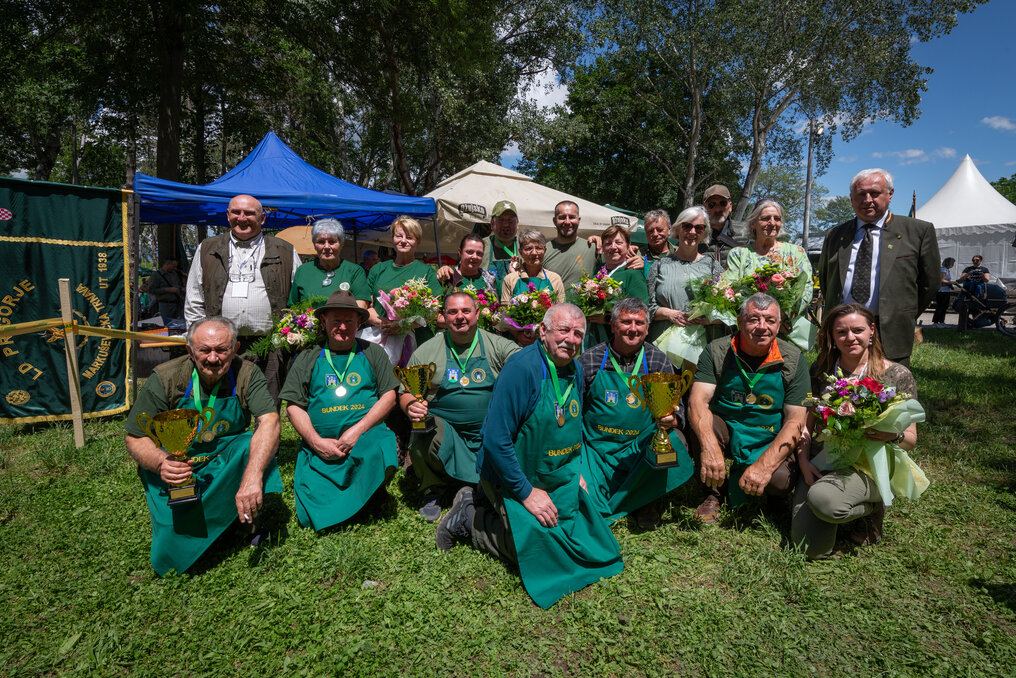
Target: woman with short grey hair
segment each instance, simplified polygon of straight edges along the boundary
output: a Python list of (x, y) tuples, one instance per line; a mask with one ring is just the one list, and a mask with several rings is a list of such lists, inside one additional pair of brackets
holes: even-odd
[(316, 220), (311, 230), (311, 240), (317, 255), (315, 259), (302, 265), (296, 270), (291, 288), (289, 302), (290, 306), (303, 301), (318, 299), (322, 301), (327, 300), (331, 293), (338, 290), (350, 291), (356, 299), (358, 304), (364, 308), (368, 307), (371, 296), (364, 271), (360, 266), (352, 262), (340, 258), (344, 236), (344, 227), (339, 220), (331, 218)]

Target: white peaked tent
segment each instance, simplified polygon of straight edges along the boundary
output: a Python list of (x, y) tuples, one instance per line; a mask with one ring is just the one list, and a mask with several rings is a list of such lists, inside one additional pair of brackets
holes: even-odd
[[(583, 236), (599, 234), (611, 224), (618, 224), (631, 232), (637, 227), (637, 219), (594, 203), (536, 183), (528, 176), (485, 161), (481, 161), (446, 179), (425, 196), (435, 199), (442, 254), (454, 254), (462, 235), (472, 232), (476, 223), (490, 223), (490, 211), (500, 200), (509, 200), (518, 207), (519, 228), (537, 228), (551, 240), (556, 234), (552, 221), (555, 205), (564, 200), (574, 201), (579, 207), (580, 221), (579, 234)], [(425, 229), (423, 250), (428, 249), (426, 242), (434, 239)]]
[(1016, 234), (1016, 206), (999, 193), (978, 171), (970, 156), (966, 155), (945, 185), (926, 203), (917, 210), (916, 217), (935, 224), (941, 258), (954, 257), (958, 264), (953, 270), (954, 277), (968, 265), (973, 255), (980, 254), (984, 259), (983, 263), (993, 275), (1005, 279), (1016, 278), (1016, 248), (1012, 247), (1013, 239)]

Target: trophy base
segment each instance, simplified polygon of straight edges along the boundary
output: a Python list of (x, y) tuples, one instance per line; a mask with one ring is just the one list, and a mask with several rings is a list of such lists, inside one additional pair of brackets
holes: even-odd
[(172, 508), (183, 506), (198, 501), (199, 498), (196, 487), (193, 483), (179, 487), (173, 487), (169, 488), (169, 496), (168, 505)]
[(662, 469), (671, 468), (679, 465), (677, 452), (673, 448), (666, 430), (658, 427), (652, 440), (649, 459), (652, 464), (654, 469)]
[(676, 451), (670, 451), (666, 453), (655, 453), (654, 457), (653, 466), (654, 469), (665, 469), (679, 466)]
[(411, 435), (417, 436), (430, 434), (436, 431), (436, 425), (433, 417), (428, 417), (423, 421), (412, 422)]

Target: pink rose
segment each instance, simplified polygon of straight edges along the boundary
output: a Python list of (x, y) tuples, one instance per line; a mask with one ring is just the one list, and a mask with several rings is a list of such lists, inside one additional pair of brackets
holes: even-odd
[(771, 281), (778, 286), (784, 284), (785, 280), (784, 276), (778, 273), (776, 273), (771, 277)]
[(300, 337), (297, 334), (293, 333), (287, 335), (286, 338), (287, 342), (291, 345), (295, 345), (300, 341)]
[(732, 288), (727, 288), (725, 292), (724, 291), (724, 295), (727, 299), (732, 300), (736, 297), (735, 293)]
[(844, 400), (838, 407), (836, 413), (840, 416), (853, 416), (856, 412), (855, 408), (849, 400)]
[(279, 330), (282, 335), (286, 335), (290, 333), (290, 331), (291, 331), (289, 327), (283, 327)]

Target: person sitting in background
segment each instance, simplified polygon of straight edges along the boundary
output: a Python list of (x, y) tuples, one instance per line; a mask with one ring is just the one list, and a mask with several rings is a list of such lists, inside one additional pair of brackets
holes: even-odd
[(340, 258), (344, 237), (344, 229), (340, 221), (328, 218), (316, 221), (311, 230), (311, 239), (317, 255), (314, 261), (302, 264), (296, 271), (290, 293), (288, 302), (291, 306), (299, 302), (317, 298), (324, 300), (336, 290), (350, 291), (361, 307), (367, 309), (371, 299), (371, 291), (367, 284), (367, 278), (362, 269), (354, 263), (345, 261)]
[(280, 396), (288, 402), (287, 413), (295, 430), (304, 439), (297, 458), (294, 480), (295, 503), (300, 524), (318, 531), (344, 522), (359, 512), (373, 496), (379, 501), (387, 499), (385, 487), (397, 468), (397, 448), (395, 436), (385, 425), (385, 420), (395, 404), (398, 384), (385, 351), (375, 344), (356, 338), (355, 334), (368, 315), (348, 290), (337, 290), (314, 312), (324, 328), (327, 344), (324, 348), (314, 347), (299, 353)]
[(958, 281), (962, 283), (963, 289), (973, 296), (983, 297), (985, 292), (985, 287), (990, 277), (990, 273), (988, 269), (982, 265), (983, 258), (979, 255), (973, 255), (971, 266), (965, 267), (960, 276)]
[[(885, 507), (878, 487), (866, 463), (859, 463), (846, 470), (824, 473), (811, 462), (820, 451), (820, 446), (811, 442), (822, 429), (822, 420), (809, 412), (807, 426), (801, 437), (797, 454), (800, 476), (794, 499), (791, 535), (793, 543), (802, 547), (809, 558), (821, 558), (830, 554), (834, 547), (839, 525), (854, 521), (850, 539), (860, 545), (874, 544), (881, 540)], [(820, 353), (812, 370), (812, 392), (818, 395), (826, 385), (822, 377), (841, 369), (845, 378), (872, 378), (916, 399), (917, 391), (914, 377), (906, 367), (885, 358), (872, 312), (860, 304), (848, 303), (834, 307), (826, 317), (819, 336)], [(912, 450), (917, 444), (916, 424), (911, 424), (901, 435), (868, 429), (863, 433), (868, 440), (894, 443), (904, 450)]]

